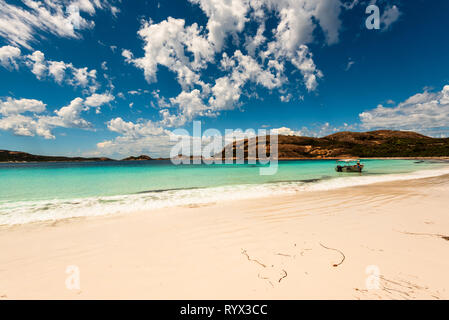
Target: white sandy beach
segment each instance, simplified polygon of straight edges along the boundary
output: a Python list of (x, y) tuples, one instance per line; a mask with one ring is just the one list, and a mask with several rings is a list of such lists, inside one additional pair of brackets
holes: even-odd
[[(52, 222), (0, 227), (0, 299), (45, 299), (49, 298), (74, 299), (218, 299), (449, 299), (449, 237), (449, 188), (449, 175), (438, 177), (415, 180), (380, 183), (331, 191), (305, 192), (288, 196), (218, 203), (205, 206), (182, 207), (121, 215), (71, 219)], [(80, 273), (80, 289), (66, 289), (67, 266), (76, 266)], [(366, 284), (374, 283), (379, 279), (379, 286), (368, 290)], [(369, 276), (379, 270), (379, 278)]]

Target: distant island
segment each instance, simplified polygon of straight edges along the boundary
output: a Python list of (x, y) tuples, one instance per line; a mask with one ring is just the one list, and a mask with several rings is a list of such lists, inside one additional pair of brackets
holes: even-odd
[[(0, 150), (0, 162), (94, 162), (113, 161), (117, 161), (117, 160), (105, 157), (92, 157), (91, 158), (79, 157), (50, 156), (35, 155), (23, 152), (15, 151), (4, 150)], [(141, 155), (137, 157), (132, 156), (121, 160), (122, 161), (133, 161), (156, 160), (167, 160), (169, 159), (158, 158), (154, 159), (146, 155)]]
[(159, 160), (169, 160), (169, 158), (152, 158), (149, 156), (145, 155), (141, 155), (136, 157), (135, 156), (131, 156), (123, 159), (120, 161), (142, 161)]
[(81, 157), (73, 157), (53, 156), (49, 156), (35, 155), (23, 152), (15, 151), (4, 150), (0, 150), (0, 162), (75, 162), (98, 161), (114, 161), (113, 159), (102, 157), (87, 158)]
[[(324, 159), (347, 158), (404, 158), (449, 157), (449, 138), (432, 138), (418, 133), (406, 131), (379, 130), (368, 132), (340, 132), (321, 138), (278, 135), (278, 154), (279, 160), (298, 159)], [(16, 151), (0, 150), (0, 162), (76, 162), (99, 161), (118, 161), (110, 158), (104, 157), (85, 158), (81, 157), (43, 156)], [(232, 147), (234, 154), (237, 147), (241, 148), (243, 143), (245, 158), (248, 158), (248, 145), (253, 146), (258, 144), (259, 139), (255, 137), (234, 142)], [(169, 160), (169, 158), (152, 158), (146, 155), (128, 157), (120, 161), (138, 161)], [(225, 154), (224, 150), (216, 156), (224, 158)], [(267, 154), (270, 152), (268, 145)]]
[(137, 157), (133, 156), (132, 156), (122, 159), (122, 161), (138, 161), (155, 160), (149, 156), (145, 155), (141, 155)]

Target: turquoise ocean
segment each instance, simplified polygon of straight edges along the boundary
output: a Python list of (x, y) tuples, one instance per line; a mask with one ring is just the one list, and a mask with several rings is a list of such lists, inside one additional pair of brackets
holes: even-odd
[(265, 176), (259, 174), (260, 165), (250, 164), (174, 165), (169, 161), (94, 162), (62, 163), (0, 163), (0, 225), (10, 225), (75, 217), (134, 212), (182, 205), (211, 203), (225, 200), (258, 198), (275, 195), (292, 194), (317, 190), (326, 190), (385, 181), (403, 180), (449, 174), (449, 163), (432, 160), (421, 161), (413, 160), (363, 160), (365, 167), (364, 173), (336, 173), (334, 160), (299, 160), (297, 161), (279, 161), (279, 166), (276, 174)]

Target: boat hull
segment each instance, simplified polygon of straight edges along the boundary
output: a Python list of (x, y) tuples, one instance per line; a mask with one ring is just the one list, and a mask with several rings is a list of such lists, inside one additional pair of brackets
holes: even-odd
[(352, 166), (338, 166), (334, 169), (338, 172), (362, 172), (364, 166), (362, 165), (356, 166), (358, 165), (354, 165)]

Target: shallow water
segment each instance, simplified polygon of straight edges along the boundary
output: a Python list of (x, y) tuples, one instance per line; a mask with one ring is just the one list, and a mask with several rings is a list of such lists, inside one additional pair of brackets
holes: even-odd
[(104, 162), (74, 163), (28, 163), (0, 164), (0, 224), (13, 224), (73, 217), (138, 211), (180, 205), (208, 203), (222, 200), (243, 199), (317, 190), (325, 190), (369, 183), (439, 175), (449, 173), (447, 163), (435, 161), (397, 160), (364, 160), (365, 168), (364, 173), (338, 173), (334, 170), (335, 160), (300, 160), (298, 161), (280, 161), (276, 175), (264, 176), (259, 174), (260, 166), (251, 164), (195, 165), (185, 165), (175, 166), (169, 161)]

